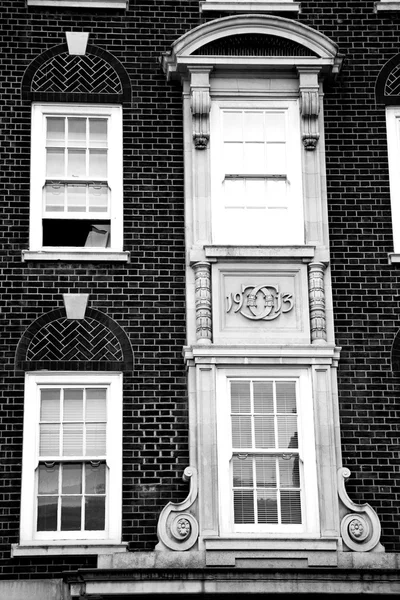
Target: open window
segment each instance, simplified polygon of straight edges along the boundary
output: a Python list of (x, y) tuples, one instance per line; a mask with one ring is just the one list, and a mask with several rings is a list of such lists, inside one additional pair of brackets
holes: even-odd
[(34, 103), (32, 111), (31, 211), (30, 249), (56, 252), (61, 250), (109, 252), (122, 250), (122, 110), (120, 106), (97, 105), (43, 104)]
[(23, 475), (21, 510), (21, 545), (44, 545), (78, 543), (120, 542), (121, 532), (121, 488), (122, 482), (121, 461), (122, 375), (27, 374), (24, 425)]

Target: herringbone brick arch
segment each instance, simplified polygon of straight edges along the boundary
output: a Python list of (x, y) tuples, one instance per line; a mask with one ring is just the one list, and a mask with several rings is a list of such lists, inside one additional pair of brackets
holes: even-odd
[(16, 369), (29, 370), (45, 369), (54, 370), (114, 370), (125, 371), (133, 368), (133, 354), (128, 337), (118, 324), (106, 315), (97, 310), (88, 308), (84, 320), (73, 320), (67, 319), (64, 309), (55, 310), (42, 316), (27, 329), (22, 337), (17, 349), (16, 364)]
[(21, 89), (23, 98), (29, 100), (59, 102), (96, 102), (125, 103), (131, 101), (131, 83), (127, 72), (119, 60), (108, 52), (94, 45), (88, 44), (85, 55), (69, 55), (67, 44), (62, 44), (51, 48), (34, 59), (24, 73)]
[(118, 75), (112, 66), (99, 56), (89, 54), (84, 56), (71, 56), (66, 52), (53, 57), (39, 68), (32, 79), (31, 88), (32, 92), (78, 93), (97, 94), (123, 94), (122, 85)]

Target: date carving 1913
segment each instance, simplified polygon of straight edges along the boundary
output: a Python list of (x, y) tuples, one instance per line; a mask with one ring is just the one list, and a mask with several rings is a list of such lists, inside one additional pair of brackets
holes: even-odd
[(294, 306), (294, 302), (293, 295), (289, 293), (280, 293), (279, 288), (273, 285), (259, 285), (255, 286), (242, 284), (241, 288), (241, 292), (229, 294), (226, 299), (226, 312), (229, 313), (233, 308), (235, 313), (239, 313), (246, 318), (254, 321), (263, 320), (269, 321), (275, 319), (284, 313), (290, 312)]

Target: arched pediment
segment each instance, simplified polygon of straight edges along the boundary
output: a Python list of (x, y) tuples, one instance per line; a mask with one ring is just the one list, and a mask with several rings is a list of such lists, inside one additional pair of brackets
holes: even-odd
[[(170, 52), (163, 57), (163, 67), (169, 78), (183, 73), (188, 67), (201, 66), (222, 66), (231, 67), (237, 64), (244, 64), (252, 66), (271, 66), (279, 64), (294, 65), (319, 65), (323, 70), (335, 72), (339, 70), (342, 60), (336, 44), (323, 34), (299, 22), (284, 18), (270, 15), (251, 15), (231, 16), (219, 19), (203, 24), (188, 32), (175, 41)], [(248, 53), (244, 56), (235, 55), (233, 63), (232, 53), (228, 51), (225, 56), (219, 52), (211, 55), (210, 50), (219, 41), (231, 38), (236, 43), (243, 36), (256, 38), (265, 37), (265, 52)], [(286, 41), (287, 53), (268, 52), (268, 48), (272, 46), (276, 48), (277, 44), (270, 44), (273, 38)], [(224, 44), (228, 47), (229, 43)]]

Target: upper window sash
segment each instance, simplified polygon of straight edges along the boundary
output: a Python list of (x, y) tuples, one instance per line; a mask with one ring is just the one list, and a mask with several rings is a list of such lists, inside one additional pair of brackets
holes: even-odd
[(121, 106), (105, 105), (43, 104), (34, 103), (32, 107), (31, 203), (30, 226), (30, 251), (42, 250), (53, 251), (61, 250), (96, 252), (122, 251), (123, 238), (122, 137), (122, 110)]

